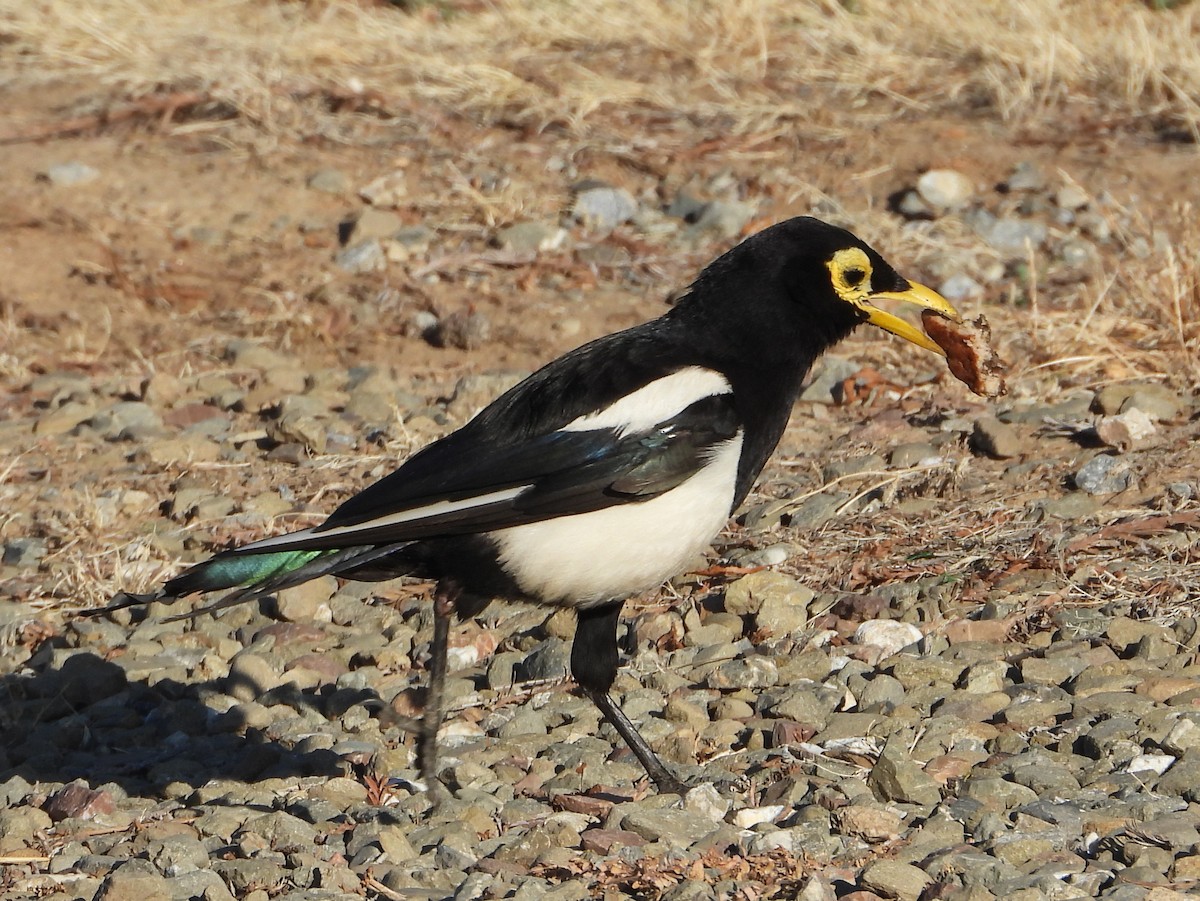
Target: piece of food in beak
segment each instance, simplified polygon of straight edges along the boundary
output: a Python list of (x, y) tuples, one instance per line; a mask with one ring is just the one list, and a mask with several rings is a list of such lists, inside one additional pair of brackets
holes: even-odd
[(987, 397), (995, 397), (1005, 394), (1004, 366), (991, 344), (991, 332), (985, 317), (981, 315), (975, 319), (955, 322), (931, 310), (924, 310), (922, 314), (922, 323), (926, 334), (944, 351), (950, 371), (975, 394)]

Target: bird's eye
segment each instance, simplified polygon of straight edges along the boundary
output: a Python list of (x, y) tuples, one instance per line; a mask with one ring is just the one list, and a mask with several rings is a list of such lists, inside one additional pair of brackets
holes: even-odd
[(864, 280), (866, 273), (863, 269), (856, 267), (845, 269), (844, 276), (846, 284), (851, 287), (858, 287)]

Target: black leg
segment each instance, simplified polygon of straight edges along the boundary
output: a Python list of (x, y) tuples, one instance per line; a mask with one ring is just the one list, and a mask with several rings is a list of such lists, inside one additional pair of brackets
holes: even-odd
[(642, 764), (648, 774), (662, 792), (684, 794), (689, 787), (669, 771), (608, 693), (615, 678), (618, 665), (616, 630), (622, 602), (609, 605), (580, 610), (571, 655), (572, 674), (584, 692), (593, 702), (607, 721), (614, 727)]
[(436, 796), (443, 790), (437, 775), (437, 734), (444, 716), (443, 705), (444, 686), (447, 668), (448, 638), (451, 618), (455, 610), (455, 598), (459, 590), (455, 583), (444, 580), (437, 585), (433, 594), (434, 630), (431, 648), (429, 683), (425, 708), (418, 737), (417, 755), (421, 776), (431, 794)]

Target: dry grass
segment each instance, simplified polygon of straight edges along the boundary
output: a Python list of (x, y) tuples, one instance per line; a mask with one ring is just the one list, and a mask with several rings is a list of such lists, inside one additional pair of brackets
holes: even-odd
[(408, 14), (393, 7), (342, 2), (286, 3), (245, 0), (139, 2), (135, 0), (46, 0), (10, 6), (0, 19), (0, 32), (16, 40), (16, 60), (23, 83), (81, 73), (114, 90), (135, 96), (166, 87), (204, 90), (268, 130), (297, 125), (294, 97), (317, 88), (379, 93), (396, 112), (413, 103), (432, 103), (483, 121), (512, 121), (536, 128), (556, 123), (580, 130), (641, 110), (744, 131), (839, 132), (848, 121), (893, 116), (899, 108), (991, 108), (1004, 117), (1051, 126), (1068, 105), (1099, 126), (1140, 121), (1200, 136), (1200, 3), (1158, 13), (1137, 2), (1090, 3), (1053, 0), (917, 3), (755, 0), (702, 3), (571, 0), (555, 3), (496, 0), (479, 9), (427, 6)]

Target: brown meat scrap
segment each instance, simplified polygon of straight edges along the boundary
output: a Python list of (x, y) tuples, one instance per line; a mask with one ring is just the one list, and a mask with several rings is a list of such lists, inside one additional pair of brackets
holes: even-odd
[(984, 316), (958, 323), (931, 311), (924, 311), (922, 315), (923, 328), (928, 336), (945, 351), (950, 371), (974, 393), (987, 397), (996, 397), (1006, 393), (1002, 364), (990, 342), (990, 328)]

